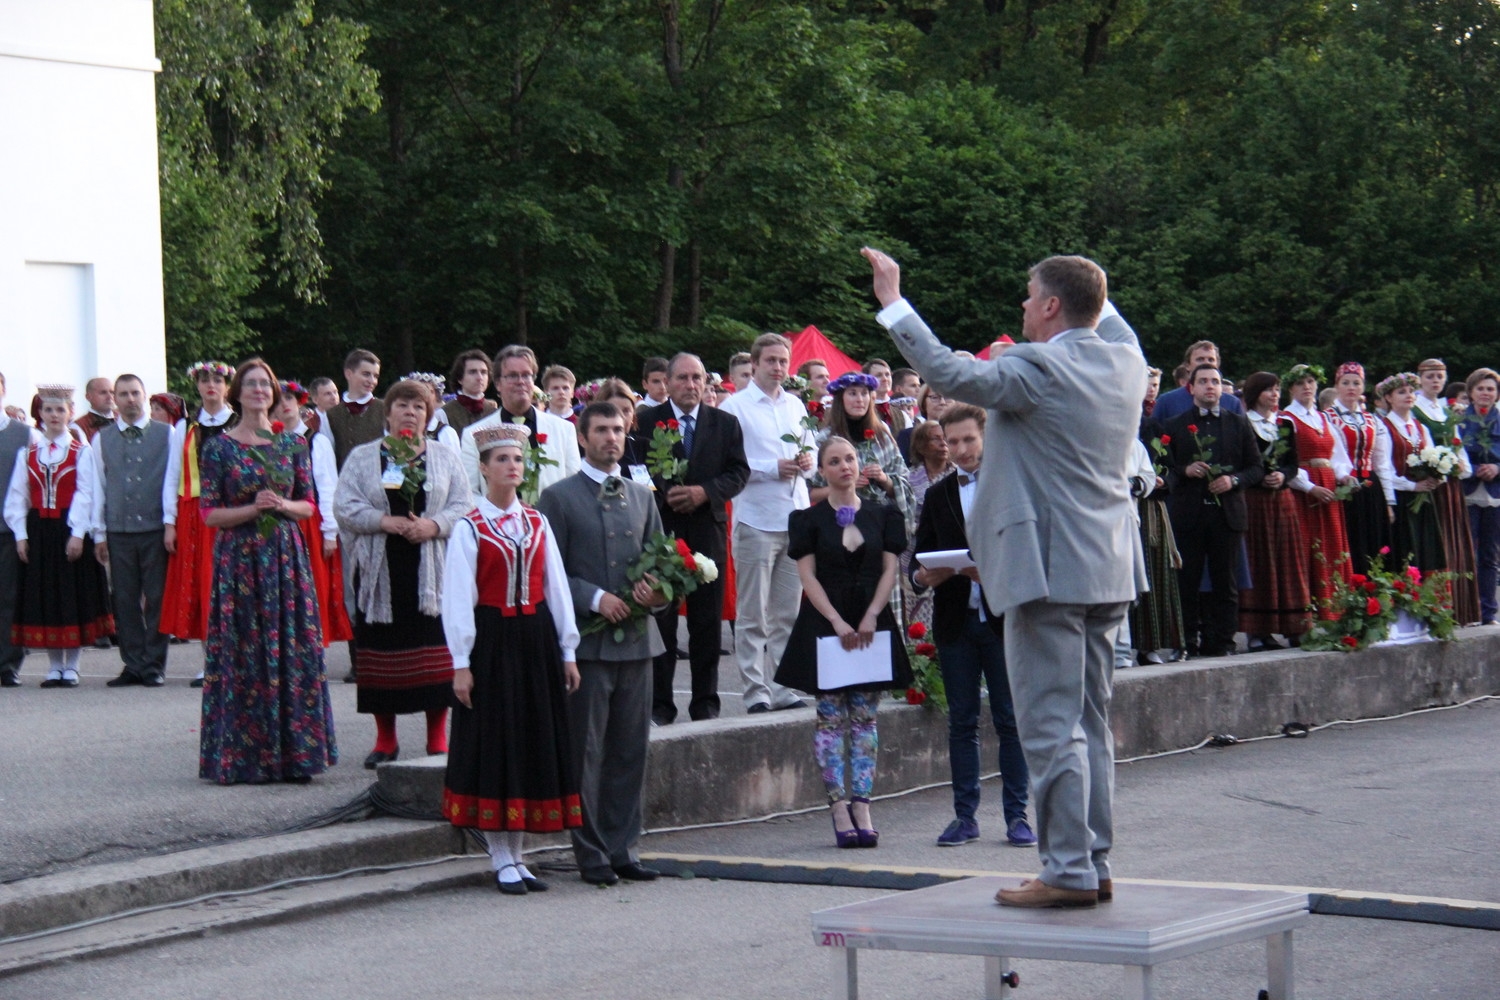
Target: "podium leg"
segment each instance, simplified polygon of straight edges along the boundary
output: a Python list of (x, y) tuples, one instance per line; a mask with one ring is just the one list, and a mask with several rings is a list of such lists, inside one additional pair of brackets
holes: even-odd
[(1155, 996), (1153, 986), (1153, 968), (1149, 966), (1134, 966), (1126, 965), (1124, 969), (1124, 984), (1122, 996), (1125, 1000), (1152, 1000)]
[(1267, 958), (1268, 993), (1270, 1000), (1294, 1000), (1293, 951), (1293, 932), (1288, 930), (1268, 936), (1266, 940)]
[(857, 948), (829, 948), (832, 976), (832, 988), (830, 996), (833, 1000), (858, 1000)]

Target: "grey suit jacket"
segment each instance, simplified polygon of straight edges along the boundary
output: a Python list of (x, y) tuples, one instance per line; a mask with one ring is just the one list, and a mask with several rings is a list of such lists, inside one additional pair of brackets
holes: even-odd
[[(590, 610), (598, 589), (619, 595), (632, 585), (625, 572), (642, 551), (644, 541), (662, 532), (662, 524), (651, 491), (627, 479), (622, 479), (623, 496), (610, 500), (600, 500), (601, 486), (581, 471), (544, 489), (536, 506), (547, 518), (564, 564), (580, 630), (600, 617)], [(578, 660), (648, 660), (664, 651), (664, 644), (652, 620), (646, 616), (627, 628), (623, 641), (615, 642), (611, 629), (582, 636), (577, 652)]]
[(939, 342), (919, 316), (912, 312), (892, 325), (893, 338), (905, 357), (935, 389), (952, 398), (984, 407), (989, 411), (977, 495), (967, 522), (967, 533), (988, 605), (995, 615), (1032, 600), (1086, 604), (1130, 602), (1147, 587), (1141, 544), (1128, 483), (1147, 366), (1138, 349), (1105, 341), (1087, 327), (1064, 331), (1045, 343), (1020, 343), (990, 362), (960, 358)]

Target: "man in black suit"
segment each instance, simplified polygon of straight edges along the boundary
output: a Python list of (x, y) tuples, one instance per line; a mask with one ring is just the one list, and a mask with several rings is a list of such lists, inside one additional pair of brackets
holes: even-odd
[[(646, 455), (658, 423), (676, 422), (683, 440), (673, 448), (674, 456), (688, 460), (685, 473), (673, 484), (653, 476), (663, 528), (723, 568), (726, 557), (726, 503), (743, 490), (750, 474), (738, 419), (701, 403), (708, 373), (698, 356), (680, 353), (670, 360), (667, 371), (668, 401), (660, 405), (644, 408), (638, 413), (636, 455)], [(692, 692), (688, 716), (693, 720), (718, 718), (720, 705), (717, 689), (724, 582), (722, 576), (701, 586), (686, 598)], [(677, 659), (677, 605), (675, 601), (656, 616), (665, 651), (654, 659), (652, 720), (659, 725), (671, 724), (678, 714), (672, 691)]]
[[(919, 587), (935, 586), (932, 632), (948, 699), (949, 745), (955, 818), (938, 837), (937, 846), (957, 846), (979, 839), (977, 812), (980, 800), (980, 686), (983, 681), (990, 694), (990, 715), (999, 739), (999, 767), (1002, 779), (1002, 806), (1008, 843), (1022, 848), (1036, 845), (1036, 838), (1026, 819), (1029, 773), (1018, 733), (1009, 687), (1001, 622), (988, 615), (976, 569), (926, 568), (913, 562), (911, 579)], [(915, 538), (915, 553), (967, 549), (966, 516), (972, 506), (983, 452), (986, 411), (970, 404), (954, 403), (939, 420), (956, 470), (928, 488)]]
[[(1184, 620), (1190, 629), (1196, 621), (1201, 626), (1200, 656), (1221, 656), (1233, 653), (1238, 613), (1238, 588), (1233, 572), (1240, 539), (1248, 524), (1244, 488), (1258, 484), (1264, 475), (1263, 458), (1247, 417), (1220, 407), (1222, 380), (1217, 366), (1197, 365), (1189, 376), (1193, 407), (1166, 422), (1163, 428), (1167, 452), (1168, 511), (1182, 560), (1179, 582)], [(1206, 560), (1212, 589), (1206, 597), (1200, 594), (1200, 582)]]

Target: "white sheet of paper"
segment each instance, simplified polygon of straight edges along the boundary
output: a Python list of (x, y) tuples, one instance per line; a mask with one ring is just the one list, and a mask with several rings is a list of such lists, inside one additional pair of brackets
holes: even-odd
[(942, 550), (918, 553), (914, 557), (921, 566), (927, 569), (950, 568), (956, 571), (976, 566), (968, 549), (963, 550)]
[(876, 631), (868, 648), (845, 651), (838, 636), (825, 637), (817, 639), (818, 685), (821, 690), (832, 690), (857, 684), (892, 681), (891, 636), (890, 631)]

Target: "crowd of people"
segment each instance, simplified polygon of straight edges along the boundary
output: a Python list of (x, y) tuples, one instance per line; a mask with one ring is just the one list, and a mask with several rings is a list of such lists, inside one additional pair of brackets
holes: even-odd
[[(986, 597), (980, 567), (924, 566), (921, 553), (967, 551), (984, 451), (1008, 446), (991, 413), (1036, 407), (1033, 399), (983, 409), (941, 394), (916, 371), (873, 357), (859, 371), (835, 372), (816, 358), (791, 371), (792, 342), (766, 333), (714, 374), (692, 353), (646, 360), (639, 394), (618, 375), (585, 383), (521, 345), (460, 353), (446, 376), (413, 371), (379, 394), (381, 360), (367, 349), (347, 355), (343, 382), (280, 380), (265, 359), (197, 362), (188, 371), (197, 399), (154, 393), (134, 374), (90, 380), (79, 413), (71, 386), (40, 385), (30, 413), (8, 406), (0, 416), (0, 480), (7, 484), (0, 547), (0, 684), (17, 687), (26, 649), (47, 651), (46, 688), (77, 687), (79, 648), (114, 641), (123, 666), (110, 687), (163, 686), (170, 641), (202, 641), (200, 777), (221, 783), (306, 782), (339, 760), (323, 650), (347, 641), (358, 712), (373, 715), (377, 734), (365, 767), (399, 758), (398, 717), (421, 714), (425, 751), (449, 754), (443, 808), (450, 822), (485, 833), (500, 892), (517, 896), (547, 888), (523, 863), (523, 834), (569, 830), (585, 882), (654, 879), (636, 853), (649, 728), (677, 720), (676, 665), (689, 661), (688, 719), (718, 718), (722, 623), (729, 620), (747, 714), (815, 707), (812, 740), (839, 847), (876, 847), (877, 709), (885, 693), (913, 683), (904, 636), (929, 630), (946, 689), (955, 814), (937, 840), (946, 847), (978, 840), (980, 715), (984, 688), (997, 735), (1007, 842), (1037, 844), (1026, 814), (1031, 786), (1007, 672), (1005, 618)], [(1167, 393), (1151, 368), (1128, 478), (1146, 577), (1114, 642), (1114, 667), (1236, 652), (1295, 645), (1331, 607), (1336, 581), (1367, 572), (1372, 561), (1450, 572), (1458, 623), (1494, 622), (1500, 545), (1500, 374), (1483, 367), (1455, 386), (1436, 358), (1368, 386), (1360, 364), (1341, 364), (1330, 383), (1311, 365), (1230, 381), (1215, 345), (1190, 345)], [(629, 572), (647, 544), (665, 531), (723, 569), (680, 601)], [(848, 652), (869, 648), (888, 633), (889, 670), (855, 683), (822, 686), (819, 651), (829, 639)], [(652, 457), (655, 431), (671, 426), (681, 473), (666, 479)], [(1007, 561), (1007, 584), (1024, 604), (1030, 565)], [(1427, 468), (1435, 444), (1456, 453), (1451, 477)], [(688, 649), (678, 650), (679, 616), (685, 616)], [(1105, 304), (1116, 333), (1135, 336)]]

